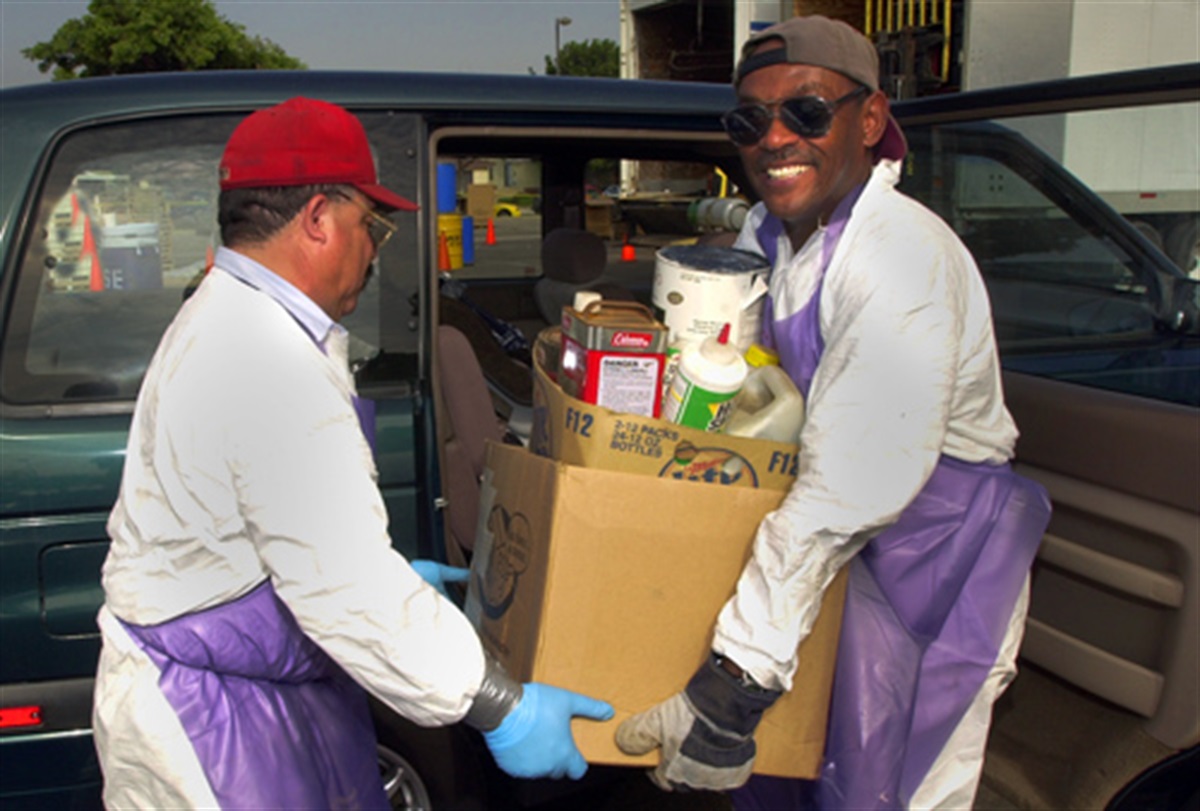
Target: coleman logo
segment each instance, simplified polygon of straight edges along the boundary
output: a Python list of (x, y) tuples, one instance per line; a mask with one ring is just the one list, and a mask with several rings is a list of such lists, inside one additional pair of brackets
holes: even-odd
[(652, 344), (652, 337), (648, 334), (644, 333), (626, 332), (616, 332), (613, 336), (611, 342), (611, 346), (615, 348), (625, 348), (648, 349)]

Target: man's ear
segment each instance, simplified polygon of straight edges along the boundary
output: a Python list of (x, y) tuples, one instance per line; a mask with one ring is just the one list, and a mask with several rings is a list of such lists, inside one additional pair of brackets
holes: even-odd
[(863, 143), (866, 148), (873, 149), (881, 140), (884, 134), (889, 116), (889, 104), (886, 96), (882, 91), (876, 90), (864, 101), (861, 122), (863, 129)]
[(330, 198), (324, 194), (316, 194), (308, 200), (298, 215), (300, 228), (303, 234), (309, 239), (323, 243), (328, 240), (332, 223), (330, 218), (332, 207)]

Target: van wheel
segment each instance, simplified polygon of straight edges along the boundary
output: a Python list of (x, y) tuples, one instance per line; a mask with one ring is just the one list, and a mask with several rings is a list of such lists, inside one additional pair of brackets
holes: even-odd
[(468, 739), (469, 731), (462, 727), (422, 728), (375, 704), (372, 700), (377, 739), (377, 760), (390, 807), (396, 811), (485, 811), (487, 795), (484, 774), (485, 765), (480, 759), (480, 753)]
[(419, 772), (403, 756), (387, 747), (380, 745), (377, 748), (377, 757), (381, 776), (390, 807), (396, 811), (432, 811), (433, 803), (426, 785)]

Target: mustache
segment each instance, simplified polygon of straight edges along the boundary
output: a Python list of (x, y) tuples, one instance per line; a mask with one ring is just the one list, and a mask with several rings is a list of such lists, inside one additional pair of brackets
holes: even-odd
[(757, 171), (764, 172), (772, 166), (782, 162), (796, 162), (810, 164), (817, 168), (821, 165), (819, 156), (811, 153), (806, 154), (790, 144), (778, 150), (773, 150), (761, 148), (755, 157), (754, 166)]

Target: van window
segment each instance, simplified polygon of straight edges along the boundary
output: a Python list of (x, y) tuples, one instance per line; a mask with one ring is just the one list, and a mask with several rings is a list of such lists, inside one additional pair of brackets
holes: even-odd
[[(209, 266), (220, 243), (217, 213), (219, 159), (227, 139), (243, 114), (148, 120), (88, 128), (67, 136), (55, 152), (33, 208), (32, 225), (25, 239), (14, 301), (7, 324), (0, 386), (4, 400), (16, 406), (133, 400), (162, 333)], [(344, 323), (352, 332), (352, 349), (378, 345), (378, 281), (370, 283), (358, 310)]]
[[(608, 298), (639, 303), (650, 310), (657, 251), (666, 245), (691, 242), (723, 232), (731, 245), (737, 226), (698, 225), (688, 216), (702, 201), (725, 194), (730, 212), (749, 208), (717, 166), (720, 159), (732, 159), (732, 149), (719, 134), (689, 137), (689, 133), (644, 132), (556, 129), (549, 132), (516, 128), (484, 132), (464, 128), (441, 131), (435, 145), (439, 206), (438, 227), (429, 229), (441, 258), (436, 304), (439, 323), (459, 329), (473, 346), (501, 415), (520, 417), (532, 404), (531, 351), (543, 329), (560, 324), (563, 310), (580, 290), (593, 290)], [(462, 234), (464, 259), (453, 244), (456, 231)]]
[(1106, 212), (1055, 160), (1031, 144), (1034, 137), (1045, 140), (1052, 121), (1023, 122), (1029, 139), (1012, 127), (989, 124), (968, 124), (906, 130), (910, 148), (900, 188), (928, 205), (954, 229), (973, 254), (989, 291), (998, 345), (1006, 369), (1175, 402), (1200, 405), (1200, 378), (1194, 374), (1199, 360), (1195, 337), (1174, 334), (1163, 326), (1170, 317), (1170, 288), (1179, 273), (1146, 255), (1153, 248), (1122, 243), (1115, 234), (1121, 224), (1115, 212)]
[[(578, 170), (569, 177), (543, 178), (543, 161), (539, 155), (485, 156), (442, 155), (439, 159), (439, 204), (438, 227), (439, 269), (458, 282), (539, 278), (545, 275), (541, 254), (543, 239), (552, 230), (563, 228), (588, 231), (605, 241), (608, 275), (616, 271), (638, 287), (649, 289), (655, 250), (667, 244), (692, 241), (710, 232), (737, 228), (715, 216), (696, 222), (696, 204), (705, 199), (732, 196), (736, 191), (722, 172), (711, 163), (673, 160), (641, 160), (631, 148), (627, 157), (573, 157), (567, 162)], [(443, 183), (450, 183), (454, 194), (447, 196)], [(622, 264), (637, 264), (637, 269), (618, 267)]]
[(217, 165), (223, 145), (239, 118), (230, 116), (133, 123), (93, 128), (68, 136), (56, 152), (34, 208), (32, 228), (26, 239), (15, 300), (4, 341), (3, 396), (7, 402), (25, 405), (134, 398), (154, 347), (190, 288), (199, 278), (218, 243), (216, 217)]

